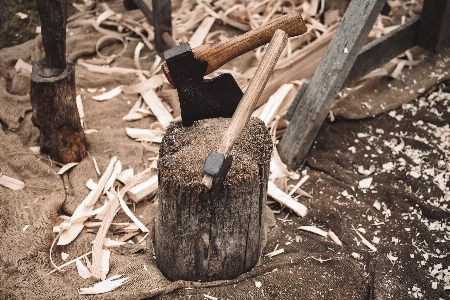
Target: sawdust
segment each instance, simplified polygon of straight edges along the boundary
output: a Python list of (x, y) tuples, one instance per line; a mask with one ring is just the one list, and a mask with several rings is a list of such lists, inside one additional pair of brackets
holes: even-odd
[[(225, 128), (229, 125), (230, 119), (219, 118), (198, 121), (192, 126), (188, 128), (184, 127), (179, 123), (169, 128), (163, 140), (159, 155), (158, 168), (164, 170), (169, 173), (160, 174), (160, 176), (177, 179), (182, 178), (186, 185), (195, 185), (200, 186), (203, 175), (202, 169), (205, 158), (213, 151), (217, 150)], [(267, 129), (260, 119), (252, 118), (241, 133), (230, 153), (233, 157), (233, 163), (226, 180), (230, 185), (236, 185), (243, 181), (247, 181), (259, 177), (259, 166), (267, 164), (270, 160), (270, 156), (272, 149), (272, 141)]]

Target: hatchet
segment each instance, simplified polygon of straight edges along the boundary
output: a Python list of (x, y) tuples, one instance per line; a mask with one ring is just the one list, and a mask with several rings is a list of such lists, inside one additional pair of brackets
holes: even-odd
[(209, 190), (212, 186), (212, 199), (217, 199), (221, 187), (224, 179), (230, 169), (232, 161), (232, 157), (229, 153), (233, 146), (235, 141), (249, 120), (256, 104), (287, 42), (287, 34), (281, 30), (276, 30), (274, 35), (258, 68), (237, 108), (232, 117), (230, 124), (227, 128), (222, 138), (221, 142), (217, 151), (211, 152), (205, 161), (203, 169), (205, 174), (201, 183)]
[(182, 121), (183, 126), (191, 126), (195, 120), (222, 117), (231, 118), (243, 95), (241, 90), (231, 74), (223, 74), (211, 79), (204, 80), (204, 76), (212, 72), (231, 60), (243, 54), (269, 42), (277, 28), (285, 31), (289, 37), (304, 34), (307, 29), (299, 12), (294, 11), (279, 18), (259, 28), (250, 31), (226, 41), (207, 44), (191, 49), (189, 43), (185, 43), (164, 52), (165, 61), (162, 68), (170, 84), (177, 89), (181, 107)]

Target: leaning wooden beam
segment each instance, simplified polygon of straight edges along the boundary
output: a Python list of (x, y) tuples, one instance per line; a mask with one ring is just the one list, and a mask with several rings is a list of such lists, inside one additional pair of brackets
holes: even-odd
[(417, 40), (417, 44), (424, 49), (435, 52), (450, 46), (450, 0), (425, 0), (423, 5)]
[(55, 160), (64, 164), (81, 160), (85, 154), (86, 145), (85, 138), (76, 103), (75, 76), (75, 69), (73, 63), (66, 61), (65, 54), (66, 50), (65, 41), (66, 37), (67, 9), (65, 0), (42, 0), (37, 2), (37, 8), (41, 20), (42, 40), (45, 52), (45, 57), (34, 64), (31, 76), (30, 99), (33, 110), (32, 123), (40, 129), (40, 142), (41, 152), (49, 154)]
[[(358, 55), (342, 87), (348, 86), (372, 71), (388, 62), (393, 58), (416, 45), (416, 40), (420, 17), (417, 16), (398, 28), (364, 46)], [(297, 106), (309, 82), (305, 82), (296, 96), (288, 112), (285, 116), (286, 120), (290, 120), (294, 110)]]
[(390, 61), (393, 58), (399, 55), (405, 51), (415, 46), (415, 44), (420, 17), (417, 16), (396, 29), (378, 39), (373, 41), (364, 47), (358, 55), (349, 74), (344, 82), (343, 87), (347, 86), (379, 67)]
[(284, 162), (292, 169), (298, 168), (302, 163), (322, 124), (326, 117), (337, 94), (341, 88), (377, 17), (385, 3), (385, 0), (369, 0), (362, 3), (358, 1), (352, 1), (347, 10), (317, 69), (294, 112), (289, 125), (279, 147), (279, 153)]

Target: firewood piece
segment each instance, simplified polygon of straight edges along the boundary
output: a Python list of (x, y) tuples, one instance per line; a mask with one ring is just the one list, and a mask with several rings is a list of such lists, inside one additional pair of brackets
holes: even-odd
[(158, 180), (157, 175), (153, 176), (147, 180), (131, 188), (130, 189), (127, 193), (127, 194), (133, 201), (138, 202), (156, 191), (158, 187)]
[(65, 164), (72, 162), (77, 162), (81, 161), (86, 151), (85, 137), (78, 112), (76, 101), (75, 78), (75, 69), (73, 63), (67, 63), (63, 72), (55, 77), (47, 77), (44, 68), (45, 60), (43, 58), (34, 64), (31, 79), (31, 86), (30, 99), (33, 109), (33, 115), (32, 120), (34, 125), (41, 130), (40, 142), (41, 152), (49, 154), (52, 159)]
[(155, 240), (156, 262), (162, 273), (170, 280), (201, 280), (205, 281), (234, 278), (253, 268), (257, 262), (261, 252), (264, 222), (264, 212), (267, 195), (267, 189), (270, 155), (273, 148), (271, 138), (263, 122), (253, 117), (242, 132), (230, 153), (235, 158), (223, 186), (223, 193), (213, 202), (211, 196), (202, 185), (203, 165), (205, 159), (211, 151), (218, 148), (223, 129), (229, 125), (230, 119), (214, 119), (200, 120), (190, 127), (185, 127), (178, 123), (168, 129), (161, 145), (158, 163), (159, 188), (158, 201), (158, 213), (155, 230)]
[(279, 155), (290, 169), (297, 169), (302, 163), (322, 124), (329, 112), (336, 95), (341, 88), (375, 21), (385, 2), (381, 0), (369, 0), (363, 5), (356, 1), (351, 2), (336, 33), (333, 37), (312, 79), (304, 92), (301, 100), (295, 109), (284, 137), (279, 146)]

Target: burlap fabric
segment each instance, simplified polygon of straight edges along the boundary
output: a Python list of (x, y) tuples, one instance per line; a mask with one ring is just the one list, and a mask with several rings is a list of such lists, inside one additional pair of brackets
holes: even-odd
[[(450, 115), (447, 109), (450, 98), (448, 85), (441, 85), (439, 97), (420, 98), (409, 103), (417, 109), (397, 104), (395, 113), (379, 112), (377, 117), (357, 121), (343, 120), (324, 124), (300, 171), (311, 176), (302, 187), (313, 199), (302, 197), (298, 200), (308, 207), (307, 217), (299, 218), (286, 209), (268, 216), (266, 225), (267, 241), (260, 263), (250, 272), (230, 281), (204, 283), (183, 281), (171, 282), (165, 279), (154, 264), (151, 234), (146, 241), (146, 249), (131, 256), (113, 252), (109, 276), (123, 274), (130, 279), (116, 291), (96, 296), (79, 296), (79, 289), (96, 283), (94, 279), (85, 280), (79, 277), (73, 264), (62, 273), (56, 272), (50, 275), (49, 249), (54, 237), (52, 227), (60, 223), (59, 214), (71, 215), (89, 191), (84, 185), (89, 178), (98, 179), (91, 157), (95, 157), (103, 172), (111, 156), (117, 155), (124, 166), (141, 171), (150, 165), (148, 158), (157, 155), (127, 137), (124, 128), (128, 126), (147, 128), (154, 119), (148, 118), (128, 124), (120, 120), (138, 97), (121, 95), (105, 102), (95, 102), (84, 89), (91, 87), (111, 89), (119, 84), (137, 82), (137, 77), (93, 74), (76, 65), (77, 90), (83, 97), (87, 127), (100, 130), (87, 136), (89, 156), (62, 177), (56, 174), (59, 168), (29, 150), (29, 146), (37, 146), (38, 131), (31, 125), (28, 96), (11, 92), (11, 85), (16, 72), (11, 69), (18, 57), (32, 63), (43, 55), (38, 40), (0, 51), (1, 72), (0, 89), (0, 168), (3, 174), (25, 181), (25, 188), (17, 192), (0, 186), (0, 299), (138, 299), (142, 298), (169, 299), (378, 299), (448, 299), (450, 292), (444, 290), (448, 276), (449, 259), (448, 194), (448, 144), (435, 134), (440, 131), (445, 138)], [(95, 33), (87, 26), (68, 27), (76, 33), (68, 37), (69, 53), (94, 53)], [(71, 259), (90, 251), (94, 234), (85, 231), (69, 246), (55, 247), (53, 257), (57, 265), (62, 265), (61, 252), (69, 253)], [(144, 201), (136, 205), (135, 213), (152, 231), (156, 210), (156, 202)], [(344, 244), (340, 247), (329, 239), (297, 229), (302, 225), (313, 225), (326, 230), (332, 229)], [(370, 241), (378, 236), (377, 251), (372, 253), (362, 242), (352, 227), (363, 229), (359, 232)], [(130, 46), (125, 55), (117, 61), (119, 66), (132, 66), (132, 54), (134, 47)], [(358, 181), (373, 176), (372, 187), (365, 190), (358, 188)], [(358, 174), (358, 165), (368, 169), (370, 165), (375, 165), (375, 172), (369, 175)], [(81, 44), (76, 30), (93, 35)], [(393, 138), (406, 144), (401, 150), (393, 150)], [(435, 58), (444, 64), (443, 74), (450, 64), (444, 55)], [(271, 258), (265, 255), (282, 247), (285, 252)], [(112, 53), (122, 46), (118, 44), (103, 49)], [(419, 165), (421, 177), (417, 178), (411, 171)], [(396, 166), (391, 170), (382, 169), (389, 161)], [(119, 214), (116, 221), (129, 221), (125, 215)], [(376, 102), (378, 94), (372, 93), (371, 99)], [(280, 210), (280, 206), (271, 204), (271, 209)], [(350, 101), (339, 107), (356, 105)], [(380, 211), (373, 205), (380, 202)], [(365, 112), (359, 118), (368, 118)], [(391, 81), (394, 86), (401, 82)]]

